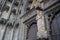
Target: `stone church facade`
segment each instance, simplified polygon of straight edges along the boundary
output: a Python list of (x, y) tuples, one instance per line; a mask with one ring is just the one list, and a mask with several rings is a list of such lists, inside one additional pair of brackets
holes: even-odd
[(60, 40), (60, 0), (0, 0), (0, 40)]

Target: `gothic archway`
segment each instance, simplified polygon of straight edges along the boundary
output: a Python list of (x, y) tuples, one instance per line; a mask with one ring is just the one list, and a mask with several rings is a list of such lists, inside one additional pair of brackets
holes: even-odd
[(60, 11), (59, 13), (60, 10), (56, 11), (57, 12), (53, 11), (52, 13), (48, 14), (48, 19), (50, 27), (50, 31), (51, 37), (52, 40), (60, 40)]
[(38, 29), (37, 28), (37, 24), (36, 17), (32, 17), (32, 18), (24, 22), (27, 27), (26, 31), (27, 29), (26, 33), (27, 32), (26, 36), (26, 40), (37, 40), (37, 33)]

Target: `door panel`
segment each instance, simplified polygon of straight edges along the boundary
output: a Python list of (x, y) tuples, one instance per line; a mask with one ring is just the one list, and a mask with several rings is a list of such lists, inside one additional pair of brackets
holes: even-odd
[(28, 36), (28, 40), (36, 40), (37, 38), (37, 26), (38, 25), (34, 24), (30, 26), (32, 27), (29, 29)]

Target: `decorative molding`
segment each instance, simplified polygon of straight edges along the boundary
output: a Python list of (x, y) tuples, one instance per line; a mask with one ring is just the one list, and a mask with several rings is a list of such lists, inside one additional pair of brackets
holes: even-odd
[(49, 0), (49, 2), (45, 4), (44, 2), (44, 6), (43, 9), (46, 10), (52, 7), (58, 3), (60, 3), (60, 0)]

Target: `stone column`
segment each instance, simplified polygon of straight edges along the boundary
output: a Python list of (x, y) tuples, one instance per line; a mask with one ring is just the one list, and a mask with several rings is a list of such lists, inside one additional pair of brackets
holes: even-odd
[(24, 40), (27, 40), (27, 28), (28, 30), (27, 25), (25, 25), (24, 30)]
[(19, 27), (20, 28), (19, 35), (19, 40), (25, 40), (24, 37), (24, 30), (25, 26), (20, 18), (20, 22)]
[(2, 40), (4, 34), (5, 28), (5, 26), (1, 24), (0, 25), (0, 40)]
[(42, 12), (42, 11), (37, 10), (37, 17), (36, 17), (38, 30), (37, 34), (38, 38), (42, 38), (40, 39), (44, 38), (47, 38), (47, 32), (45, 28), (44, 17), (43, 13)]

